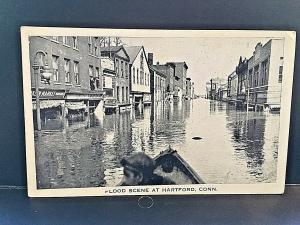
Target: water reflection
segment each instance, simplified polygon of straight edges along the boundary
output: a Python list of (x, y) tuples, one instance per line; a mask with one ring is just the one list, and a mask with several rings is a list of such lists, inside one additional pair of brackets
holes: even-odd
[[(242, 183), (265, 182), (275, 182), (277, 159), (279, 120), (279, 115), (251, 112), (239, 111), (223, 102), (205, 100), (204, 98), (191, 101), (185, 101), (181, 103), (161, 104), (115, 114), (85, 117), (70, 120), (60, 121), (63, 126), (61, 131), (36, 133), (35, 138), (37, 166), (37, 174), (38, 188), (96, 187), (116, 185), (120, 180), (123, 172), (119, 162), (124, 156), (130, 155), (134, 152), (143, 151), (152, 156), (156, 156), (160, 151), (164, 150), (170, 145), (183, 157), (202, 178), (206, 183)], [(201, 140), (193, 139), (193, 137), (201, 137)]]

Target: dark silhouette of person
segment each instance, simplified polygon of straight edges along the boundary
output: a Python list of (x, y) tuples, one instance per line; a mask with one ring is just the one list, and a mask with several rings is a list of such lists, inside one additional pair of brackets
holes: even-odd
[(122, 180), (119, 185), (122, 186), (126, 186), (149, 185), (168, 185), (175, 184), (173, 181), (168, 178), (155, 174), (154, 171), (156, 167), (155, 165), (155, 161), (150, 157), (144, 153), (143, 152), (139, 152), (127, 158), (125, 158), (121, 160), (121, 164), (124, 168), (124, 175)]

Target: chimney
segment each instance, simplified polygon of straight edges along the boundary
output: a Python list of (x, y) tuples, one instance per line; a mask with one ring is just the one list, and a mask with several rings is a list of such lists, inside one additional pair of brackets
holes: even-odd
[(153, 65), (153, 53), (148, 53), (148, 63), (149, 65)]

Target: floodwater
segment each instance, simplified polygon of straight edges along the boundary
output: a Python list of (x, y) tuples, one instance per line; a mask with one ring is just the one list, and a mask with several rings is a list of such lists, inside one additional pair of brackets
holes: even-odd
[(248, 112), (236, 110), (227, 103), (205, 99), (197, 99), (175, 104), (158, 105), (153, 108), (149, 106), (143, 109), (123, 112), (117, 114), (85, 117), (76, 121), (58, 122), (65, 125), (62, 130), (36, 132), (35, 137), (37, 180), (38, 188), (61, 188), (111, 186), (116, 185), (121, 179), (123, 171), (119, 163), (122, 158), (136, 152), (143, 151), (153, 157), (170, 146), (180, 154), (200, 176), (206, 183), (217, 184), (228, 183), (232, 184), (267, 183), (276, 182), (276, 175), (278, 146), (279, 114), (274, 114), (263, 112)]

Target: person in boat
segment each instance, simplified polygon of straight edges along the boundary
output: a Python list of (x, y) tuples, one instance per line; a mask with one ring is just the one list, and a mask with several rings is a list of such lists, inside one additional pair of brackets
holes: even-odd
[(127, 158), (123, 158), (121, 161), (121, 165), (123, 166), (124, 170), (124, 174), (122, 180), (119, 185), (121, 186), (125, 186), (148, 185), (168, 185), (175, 184), (175, 182), (174, 182), (168, 178), (160, 176), (154, 173), (155, 168), (156, 168), (155, 164), (155, 160), (154, 160), (146, 154), (142, 152), (139, 152)]

